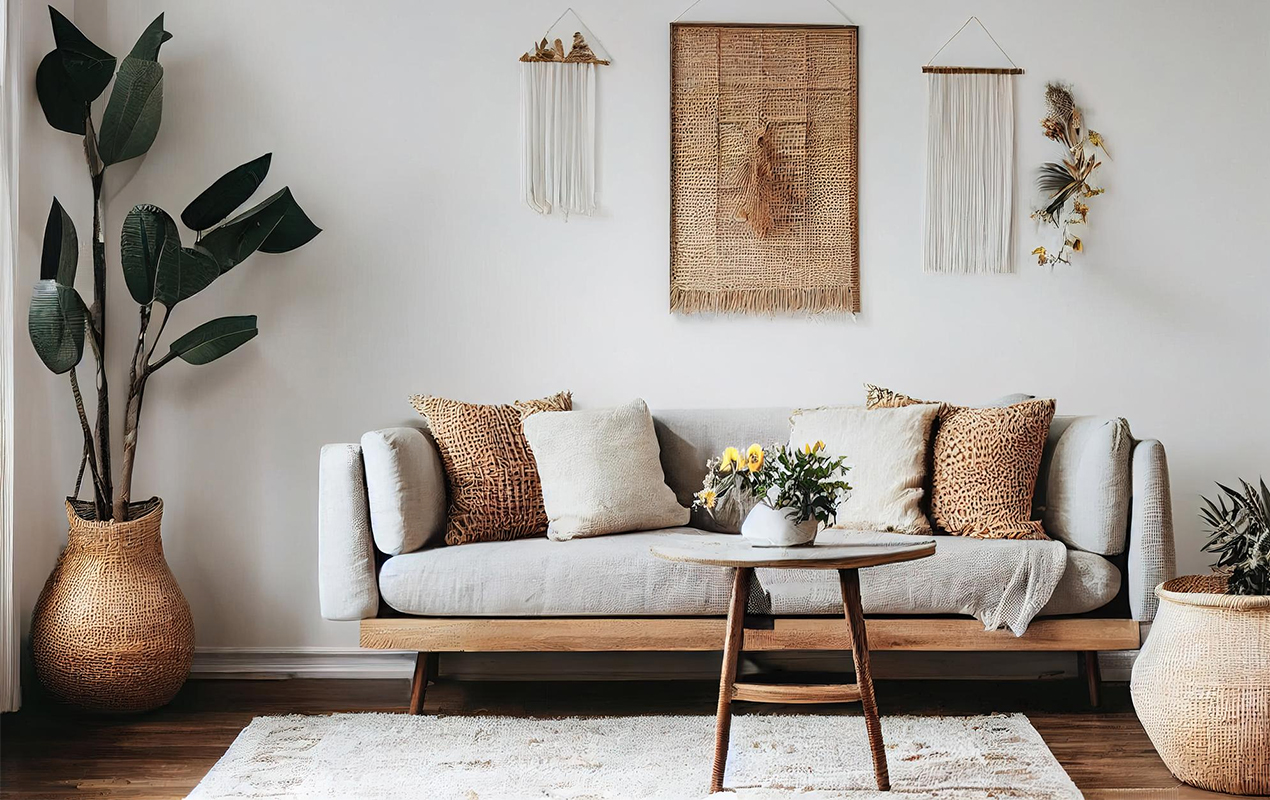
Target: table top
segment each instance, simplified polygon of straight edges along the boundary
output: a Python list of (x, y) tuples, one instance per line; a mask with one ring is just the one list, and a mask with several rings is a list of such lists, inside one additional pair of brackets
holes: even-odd
[(671, 561), (735, 567), (773, 567), (819, 569), (853, 569), (914, 560), (934, 555), (936, 548), (935, 540), (928, 538), (914, 538), (913, 543), (820, 543), (791, 547), (759, 547), (751, 545), (739, 535), (702, 536), (684, 534), (650, 547), (653, 555)]

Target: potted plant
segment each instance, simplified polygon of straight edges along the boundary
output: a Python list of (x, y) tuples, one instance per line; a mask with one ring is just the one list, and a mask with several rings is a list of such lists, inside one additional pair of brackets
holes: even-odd
[(743, 522), (758, 500), (759, 474), (765, 463), (766, 453), (760, 444), (754, 443), (742, 454), (737, 447), (727, 447), (721, 456), (708, 460), (706, 466), (707, 470), (702, 489), (694, 498), (694, 507), (705, 510), (719, 527), (726, 532), (739, 533)]
[[(93, 199), (92, 302), (87, 304), (75, 288), (79, 249), (76, 227), (55, 197), (45, 229), (39, 279), (30, 300), (28, 327), (34, 350), (52, 373), (68, 375), (84, 445), (74, 492), (66, 501), (69, 539), (37, 602), (30, 631), (33, 660), (40, 680), (55, 697), (90, 709), (137, 711), (159, 706), (171, 699), (187, 677), (195, 644), (190, 609), (163, 557), (159, 528), (164, 504), (158, 497), (133, 503), (132, 482), (143, 403), (151, 379), (174, 360), (200, 366), (217, 359), (257, 336), (256, 316), (228, 316), (205, 322), (167, 343), (167, 352), (157, 351), (173, 309), (257, 251), (280, 254), (301, 247), (320, 232), (285, 188), (226, 222), (263, 182), (271, 162), (269, 153), (224, 174), (185, 208), (179, 219), (196, 234), (191, 245), (185, 246), (174, 220), (156, 205), (137, 205), (125, 216), (120, 236), (120, 262), (126, 287), (139, 308), (138, 331), (126, 374), (119, 482), (114, 481), (109, 382), (106, 367), (106, 260), (103, 189), (109, 167), (147, 153), (157, 136), (161, 120), (164, 80), (158, 51), (171, 38), (159, 14), (120, 62), (90, 41), (66, 17), (50, 7), (55, 46), (36, 70), (36, 91), (46, 119), (55, 129), (81, 136)], [(95, 361), (95, 420), (90, 421), (76, 373), (87, 343)], [(98, 124), (93, 119), (91, 106), (114, 78), (114, 85)], [(79, 500), (84, 475), (88, 475), (93, 499)]]
[(1131, 690), (1138, 716), (1165, 764), (1177, 778), (1204, 789), (1235, 794), (1270, 795), (1270, 491), (1262, 479), (1258, 488), (1243, 480), (1239, 489), (1223, 486), (1216, 502), (1203, 497), (1201, 516), (1211, 535), (1203, 550), (1217, 553), (1216, 574), (1179, 577), (1155, 588), (1161, 604), (1133, 669)]
[(848, 469), (845, 457), (831, 458), (826, 454), (823, 441), (797, 448), (777, 444), (765, 450), (755, 443), (743, 457), (736, 448), (728, 447), (718, 462), (710, 462), (705, 486), (693, 504), (714, 511), (721, 497), (737, 495), (750, 507), (741, 526), (741, 534), (755, 546), (794, 546), (813, 543), (820, 525), (830, 525), (835, 518), (837, 506), (852, 488), (842, 477)]

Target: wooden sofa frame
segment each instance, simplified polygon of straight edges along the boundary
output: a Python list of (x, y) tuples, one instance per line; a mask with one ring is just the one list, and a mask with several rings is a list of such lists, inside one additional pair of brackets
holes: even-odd
[[(413, 651), (417, 653), (409, 704), (410, 714), (421, 714), (427, 685), (437, 679), (440, 653), (459, 652), (722, 651), (726, 622), (722, 617), (633, 617), (525, 618), (401, 617), (364, 618), (360, 624), (360, 646), (369, 649)], [(1066, 651), (1079, 653), (1091, 705), (1099, 705), (1101, 680), (1097, 657), (1099, 651), (1139, 650), (1143, 637), (1142, 623), (1131, 619), (1084, 617), (1034, 619), (1024, 636), (1018, 638), (1008, 630), (986, 631), (978, 620), (950, 617), (900, 617), (878, 616), (866, 619), (870, 650), (993, 652), (1043, 652)], [(840, 617), (749, 617), (744, 630), (746, 651), (851, 651), (850, 634)]]

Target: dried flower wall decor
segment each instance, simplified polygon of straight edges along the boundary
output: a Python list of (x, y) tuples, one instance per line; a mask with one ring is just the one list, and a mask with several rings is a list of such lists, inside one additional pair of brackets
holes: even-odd
[(1045, 246), (1039, 246), (1032, 251), (1041, 266), (1070, 264), (1073, 253), (1085, 251), (1083, 239), (1072, 227), (1086, 224), (1090, 207), (1085, 201), (1104, 193), (1104, 189), (1093, 184), (1092, 176), (1102, 163), (1098, 158), (1098, 151), (1109, 158), (1102, 136), (1096, 130), (1085, 129), (1082, 111), (1076, 104), (1069, 87), (1056, 83), (1048, 83), (1045, 88), (1047, 112), (1041, 123), (1044, 136), (1066, 147), (1066, 154), (1060, 162), (1047, 162), (1041, 165), (1037, 177), (1037, 187), (1042, 196), (1042, 205), (1033, 212), (1032, 218), (1043, 224), (1053, 224), (1063, 238), (1058, 252), (1050, 252)]

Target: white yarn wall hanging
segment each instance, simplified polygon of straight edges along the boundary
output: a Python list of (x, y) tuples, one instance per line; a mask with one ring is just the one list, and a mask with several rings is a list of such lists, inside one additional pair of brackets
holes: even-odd
[[(592, 214), (597, 208), (596, 166), (596, 88), (598, 68), (612, 62), (597, 55), (582, 32), (590, 33), (570, 7), (559, 17), (532, 51), (521, 55), (520, 113), (522, 132), (522, 194), (527, 204), (541, 214), (561, 213), (567, 218), (570, 213)], [(575, 22), (571, 49), (566, 53), (561, 38), (550, 39), (554, 30), (570, 14)]]
[[(1014, 167), (1014, 122), (1013, 81), (1023, 69), (925, 65), (922, 71), (928, 74), (928, 121), (924, 242), (924, 271), (939, 273), (1005, 273), (1013, 271), (1012, 240)], [(992, 38), (977, 17), (971, 17), (937, 52), (931, 61), (973, 20)]]

